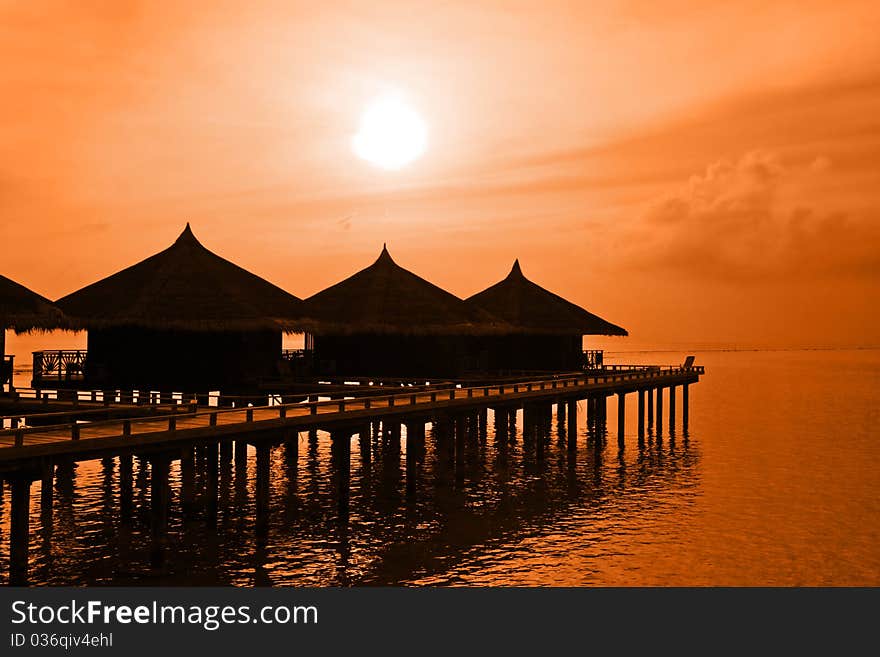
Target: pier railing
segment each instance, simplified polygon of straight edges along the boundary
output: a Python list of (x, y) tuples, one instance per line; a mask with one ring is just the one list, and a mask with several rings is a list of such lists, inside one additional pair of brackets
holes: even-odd
[(364, 381), (353, 382), (349, 385), (323, 381), (306, 390), (294, 391), (276, 391), (250, 395), (213, 392), (191, 393), (178, 391), (136, 390), (113, 390), (52, 388), (16, 388), (9, 398), (14, 402), (31, 403), (38, 402), (46, 407), (52, 402), (65, 402), (76, 408), (119, 406), (154, 407), (161, 405), (228, 407), (275, 405), (316, 400), (320, 397), (356, 396), (378, 396), (380, 390), (408, 391), (413, 392), (429, 389), (442, 390), (455, 387), (455, 383), (442, 381), (434, 383), (404, 385), (396, 380), (383, 381), (377, 380), (368, 382)]
[(229, 424), (247, 425), (262, 421), (276, 421), (294, 417), (385, 409), (403, 410), (420, 406), (433, 409), (438, 402), (472, 401), (476, 398), (506, 398), (528, 397), (532, 393), (553, 391), (562, 394), (611, 383), (641, 382), (662, 384), (664, 380), (681, 375), (703, 375), (703, 366), (669, 366), (651, 369), (557, 377), (545, 380), (426, 391), (407, 392), (395, 394), (324, 401), (313, 401), (257, 407), (253, 406), (191, 412), (183, 405), (178, 413), (172, 413), (166, 416), (136, 418), (13, 429), (0, 431), (0, 445), (24, 447), (30, 434), (40, 434), (38, 444), (47, 444), (47, 434), (55, 434), (54, 442), (87, 438), (113, 437), (106, 432), (118, 428), (120, 435), (126, 437), (138, 434), (173, 432), (183, 429), (197, 429)]

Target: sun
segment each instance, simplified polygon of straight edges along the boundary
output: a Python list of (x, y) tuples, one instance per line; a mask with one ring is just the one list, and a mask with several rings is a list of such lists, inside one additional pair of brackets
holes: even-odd
[(399, 170), (420, 157), (426, 151), (428, 133), (426, 123), (417, 111), (399, 97), (393, 96), (384, 96), (376, 99), (367, 106), (362, 114), (358, 133), (353, 136), (352, 147), (355, 154), (359, 157), (378, 167), (389, 170)]

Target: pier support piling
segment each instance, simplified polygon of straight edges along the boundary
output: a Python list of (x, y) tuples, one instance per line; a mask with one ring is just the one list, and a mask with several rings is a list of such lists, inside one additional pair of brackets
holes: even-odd
[(533, 439), (535, 443), (535, 456), (538, 461), (543, 461), (545, 449), (545, 441), (548, 437), (546, 420), (547, 408), (541, 405), (535, 405), (532, 409), (531, 419), (532, 425)]
[(285, 439), (283, 448), (283, 452), (285, 467), (288, 483), (292, 483), (295, 488), (295, 482), (297, 478), (298, 470), (299, 442), (299, 433), (294, 430), (288, 430), (285, 435)]
[(119, 478), (120, 500), (120, 517), (123, 522), (127, 522), (131, 519), (132, 513), (133, 481), (133, 457), (131, 453), (124, 453), (119, 456)]
[(455, 431), (454, 435), (455, 447), (454, 446), (456, 467), (462, 467), (464, 462), (465, 447), (467, 436), (467, 417), (462, 415), (455, 418)]
[(566, 432), (567, 446), (570, 451), (576, 450), (577, 446), (577, 421), (578, 409), (576, 400), (567, 401), (567, 425)]
[(42, 470), (41, 485), (41, 520), (44, 527), (51, 529), (53, 517), (54, 479), (54, 466), (51, 462), (44, 465)]
[(362, 467), (368, 467), (371, 463), (372, 456), (371, 441), (371, 429), (370, 425), (366, 425), (358, 432), (358, 440), (361, 464)]
[(156, 455), (151, 458), (151, 518), (152, 540), (151, 560), (154, 566), (160, 566), (164, 560), (165, 545), (167, 541), (168, 511), (169, 499), (169, 481), (170, 459), (167, 455)]
[(234, 458), (236, 474), (245, 473), (247, 466), (247, 458), (248, 446), (246, 440), (240, 438), (235, 440), (234, 453)]
[(682, 387), (682, 418), (683, 432), (686, 433), (688, 429), (689, 415), (689, 384), (685, 383)]
[(638, 416), (637, 424), (638, 438), (640, 442), (644, 442), (645, 430), (645, 400), (646, 394), (645, 390), (638, 390), (638, 406), (637, 410)]
[(669, 430), (671, 435), (675, 432), (676, 410), (676, 385), (669, 386)]
[(182, 510), (185, 516), (191, 515), (195, 507), (195, 461), (194, 450), (191, 446), (181, 449), (180, 461), (181, 481), (181, 491), (180, 495)]
[(506, 411), (496, 407), (494, 410), (494, 432), (495, 442), (498, 447), (502, 449), (505, 447), (508, 441), (508, 430), (509, 420)]
[(212, 526), (216, 524), (218, 508), (219, 457), (219, 446), (215, 441), (206, 445), (205, 451), (206, 455), (205, 478), (206, 476), (206, 511), (208, 524)]
[(255, 527), (258, 535), (265, 535), (268, 531), (270, 483), (270, 465), (271, 447), (265, 443), (256, 446), (256, 471), (255, 500), (256, 512)]
[(488, 432), (488, 408), (483, 406), (477, 413), (477, 427), (479, 439), (484, 442), (487, 440)]
[(228, 464), (232, 462), (233, 458), (233, 445), (231, 440), (224, 440), (219, 443), (219, 456), (221, 464)]
[(29, 517), (31, 478), (24, 474), (13, 477), (10, 481), (11, 485), (10, 551), (10, 559), (9, 582), (11, 586), (23, 586), (27, 584), (28, 577), (30, 528)]
[(339, 520), (347, 523), (349, 515), (350, 485), (350, 448), (351, 434), (337, 431), (331, 433), (331, 446), (338, 498), (338, 504)]
[(625, 437), (625, 405), (626, 393), (621, 392), (616, 396), (618, 397), (617, 412), (617, 425), (618, 443), (621, 447), (624, 445)]
[(663, 388), (659, 386), (656, 390), (656, 419), (655, 432), (658, 437), (662, 435), (663, 419)]
[[(406, 479), (405, 483), (407, 496), (411, 497), (415, 495), (416, 488), (417, 466), (417, 459), (420, 448), (420, 438), (419, 423), (411, 422), (406, 425), (405, 461), (406, 469)], [(424, 425), (422, 422), (421, 427), (421, 432), (424, 433)]]

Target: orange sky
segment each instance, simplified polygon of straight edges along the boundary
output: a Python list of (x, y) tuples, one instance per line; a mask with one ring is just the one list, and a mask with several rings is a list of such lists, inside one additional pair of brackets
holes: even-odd
[[(396, 261), (463, 297), (504, 277), (516, 256), (530, 278), (630, 330), (630, 343), (813, 345), (880, 344), (880, 47), (880, 7), (876, 2), (513, 2), (191, 2), (0, 2), (0, 237), (4, 246), (2, 273), (54, 299), (170, 245), (187, 220), (206, 246), (304, 298), (373, 261), (386, 240)], [(430, 145), (425, 157), (401, 172), (380, 171), (351, 155), (350, 141), (365, 103), (388, 89), (404, 93), (430, 124)]]

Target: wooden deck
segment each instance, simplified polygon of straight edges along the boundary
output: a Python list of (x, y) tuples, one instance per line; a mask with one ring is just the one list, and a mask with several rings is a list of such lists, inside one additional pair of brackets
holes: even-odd
[(303, 430), (318, 428), (333, 430), (362, 426), (376, 419), (400, 417), (402, 422), (418, 419), (426, 421), (439, 414), (461, 412), (480, 407), (496, 407), (624, 394), (641, 390), (672, 388), (697, 382), (704, 369), (700, 368), (663, 367), (656, 368), (616, 370), (594, 375), (575, 375), (465, 388), (423, 389), (388, 395), (224, 409), (173, 412), (161, 417), (137, 417), (89, 422), (77, 422), (0, 431), (0, 474), (36, 470), (48, 459), (59, 457), (82, 460), (138, 450), (172, 449), (205, 439), (221, 439), (243, 434), (255, 434), (288, 429)]

